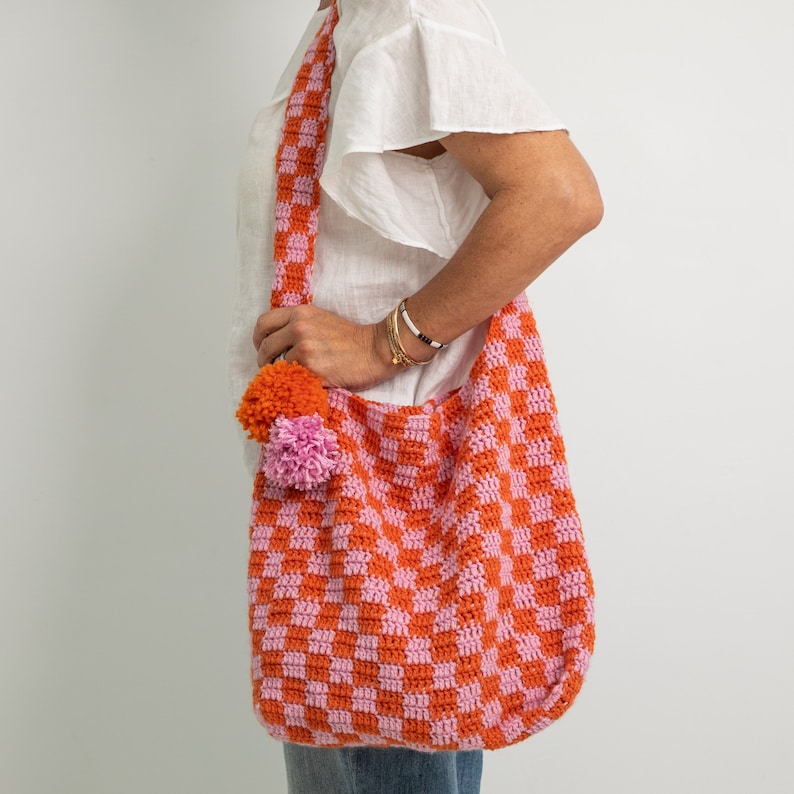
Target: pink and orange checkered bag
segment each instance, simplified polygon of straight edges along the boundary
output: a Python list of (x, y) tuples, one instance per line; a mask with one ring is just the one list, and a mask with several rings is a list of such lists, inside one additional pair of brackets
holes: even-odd
[[(538, 732), (565, 712), (581, 687), (594, 644), (593, 590), (550, 386), (532, 314), (523, 294), (492, 317), (485, 345), (462, 388), (418, 406), (397, 407), (373, 402), (341, 389), (324, 390), (306, 369), (283, 362), (263, 368), (240, 407), (239, 418), (264, 443), (254, 486), (250, 543), (249, 587), (255, 709), (260, 720), (279, 740), (316, 746), (399, 745), (427, 751), (503, 747)], [(336, 10), (332, 8), (298, 75), (289, 104), (278, 160), (275, 306), (308, 302), (330, 78)]]

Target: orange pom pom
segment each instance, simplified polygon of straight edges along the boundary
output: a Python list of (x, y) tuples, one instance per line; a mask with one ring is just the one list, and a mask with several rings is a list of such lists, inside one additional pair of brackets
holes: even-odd
[(268, 440), (270, 426), (278, 416), (292, 418), (317, 414), (324, 419), (328, 417), (328, 398), (320, 378), (297, 362), (289, 363), (281, 359), (273, 364), (264, 366), (250, 382), (237, 410), (236, 416), (243, 428), (248, 431), (249, 437), (263, 443)]

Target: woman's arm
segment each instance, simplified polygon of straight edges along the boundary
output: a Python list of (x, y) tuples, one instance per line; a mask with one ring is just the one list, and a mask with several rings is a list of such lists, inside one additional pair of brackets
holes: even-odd
[[(603, 212), (600, 196), (593, 174), (564, 131), (505, 134), (458, 132), (439, 142), (482, 186), (491, 201), (455, 255), (439, 273), (406, 301), (412, 321), (425, 335), (445, 344), (483, 321), (515, 297), (570, 246), (599, 223)], [(359, 390), (376, 385), (402, 370), (392, 363), (385, 322), (361, 326), (313, 306), (275, 309), (260, 316), (253, 336), (261, 367), (286, 350), (288, 361), (296, 360), (319, 375), (330, 385)], [(402, 342), (408, 354), (419, 360), (431, 357), (433, 350), (407, 330), (399, 319)]]
[[(457, 252), (443, 269), (407, 302), (412, 321), (428, 336), (441, 342), (448, 342), (492, 315), (524, 289), (576, 241), (599, 223), (603, 210), (599, 192), (591, 171), (564, 131), (499, 135), (483, 133), (463, 133), (451, 135), (440, 143), (482, 186), (491, 201)], [(433, 352), (420, 344), (412, 348), (417, 354)]]

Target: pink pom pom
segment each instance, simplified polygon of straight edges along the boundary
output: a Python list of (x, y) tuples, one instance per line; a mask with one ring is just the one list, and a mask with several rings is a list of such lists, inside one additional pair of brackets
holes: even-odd
[(301, 490), (327, 482), (337, 469), (339, 461), (339, 452), (335, 433), (324, 427), (322, 418), (317, 414), (309, 416), (298, 416), (293, 418), (277, 417), (270, 427), (269, 439), (265, 446), (264, 475), (273, 482), (283, 487), (291, 486)]

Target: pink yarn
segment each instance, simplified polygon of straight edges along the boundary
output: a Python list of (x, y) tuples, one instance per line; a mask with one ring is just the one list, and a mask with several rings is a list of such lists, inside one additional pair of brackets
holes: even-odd
[(269, 439), (265, 446), (264, 475), (273, 482), (283, 487), (293, 487), (303, 490), (326, 482), (337, 469), (339, 456), (336, 434), (324, 426), (322, 418), (318, 414), (288, 418), (281, 416), (276, 418), (270, 428)]

